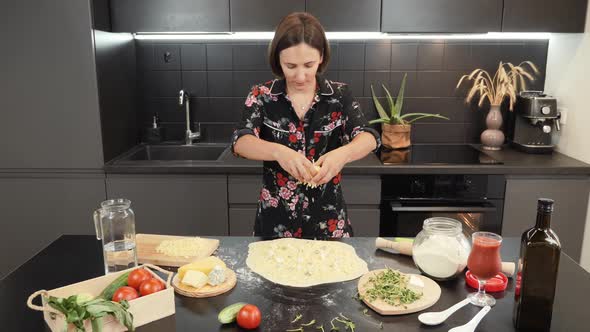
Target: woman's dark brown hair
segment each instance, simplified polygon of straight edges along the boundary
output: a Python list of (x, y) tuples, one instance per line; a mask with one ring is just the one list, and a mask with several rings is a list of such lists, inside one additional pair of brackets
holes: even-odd
[(269, 60), (271, 68), (274, 74), (280, 77), (285, 77), (280, 64), (280, 60), (279, 56), (281, 51), (290, 47), (295, 46), (301, 43), (305, 43), (319, 51), (322, 56), (322, 62), (318, 68), (318, 72), (323, 73), (328, 64), (330, 59), (330, 48), (323, 28), (318, 19), (309, 13), (301, 12), (294, 12), (283, 18), (277, 27), (272, 41), (269, 47)]

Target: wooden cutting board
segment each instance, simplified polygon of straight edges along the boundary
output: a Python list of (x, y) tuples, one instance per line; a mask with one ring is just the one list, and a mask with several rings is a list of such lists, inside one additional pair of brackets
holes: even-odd
[[(407, 274), (405, 275), (419, 277), (424, 284), (423, 295), (420, 299), (410, 304), (403, 306), (393, 306), (383, 301), (378, 299), (372, 302), (365, 299), (362, 300), (365, 304), (378, 313), (382, 315), (399, 315), (413, 313), (423, 310), (435, 304), (441, 296), (441, 288), (436, 282), (429, 278), (422, 275), (412, 274)], [(369, 279), (369, 278), (378, 273), (387, 270), (385, 269), (381, 269), (379, 270), (374, 270), (367, 273), (360, 278), (358, 284), (358, 291), (360, 296), (365, 296)]]
[(136, 241), (138, 261), (141, 264), (146, 263), (150, 263), (155, 265), (177, 267), (190, 263), (198, 259), (212, 255), (219, 246), (219, 239), (199, 238), (202, 241), (199, 252), (193, 256), (185, 257), (180, 257), (168, 256), (157, 252), (156, 249), (161, 242), (165, 240), (171, 240), (188, 238), (192, 237), (167, 235), (145, 234), (136, 234)]
[(221, 284), (216, 286), (206, 285), (203, 287), (198, 289), (182, 284), (179, 279), (177, 273), (174, 277), (172, 281), (172, 285), (177, 293), (188, 297), (201, 298), (211, 297), (219, 295), (227, 292), (235, 286), (237, 282), (237, 277), (234, 271), (226, 267), (226, 280)]

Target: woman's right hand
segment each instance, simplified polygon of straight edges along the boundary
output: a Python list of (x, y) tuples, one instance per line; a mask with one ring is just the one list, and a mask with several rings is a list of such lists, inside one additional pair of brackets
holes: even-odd
[(280, 144), (274, 154), (276, 160), (284, 170), (301, 182), (310, 182), (317, 172), (311, 161), (310, 161), (302, 154), (294, 150)]

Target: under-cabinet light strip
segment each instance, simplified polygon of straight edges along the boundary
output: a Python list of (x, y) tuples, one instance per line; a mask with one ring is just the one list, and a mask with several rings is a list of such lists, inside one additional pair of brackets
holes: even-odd
[[(379, 40), (388, 39), (392, 40), (415, 39), (435, 40), (440, 39), (461, 39), (470, 40), (503, 39), (507, 40), (514, 39), (534, 39), (547, 40), (551, 37), (549, 33), (503, 33), (493, 32), (482, 34), (392, 34), (377, 32), (326, 32), (327, 38), (331, 40)], [(275, 32), (247, 32), (225, 33), (184, 32), (181, 33), (175, 32), (139, 32), (134, 34), (134, 39), (147, 40), (271, 40)]]

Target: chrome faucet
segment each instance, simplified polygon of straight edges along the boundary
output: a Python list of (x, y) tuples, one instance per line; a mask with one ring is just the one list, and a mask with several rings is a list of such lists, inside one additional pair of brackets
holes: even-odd
[(197, 130), (194, 132), (191, 131), (190, 126), (190, 103), (189, 94), (184, 90), (180, 90), (179, 95), (179, 106), (185, 105), (186, 119), (185, 145), (192, 145), (194, 140), (198, 140), (201, 138), (200, 123), (197, 123)]

